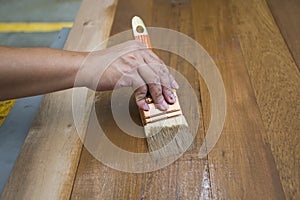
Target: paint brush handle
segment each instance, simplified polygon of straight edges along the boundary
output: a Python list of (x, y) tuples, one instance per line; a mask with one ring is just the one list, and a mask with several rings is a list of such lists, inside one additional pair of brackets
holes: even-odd
[[(138, 40), (149, 49), (152, 50), (152, 44), (150, 38), (150, 37), (147, 30), (145, 25), (140, 17), (136, 16), (135, 15), (132, 19), (132, 25), (133, 33), (135, 40)], [(146, 98), (146, 102), (147, 102), (149, 106), (153, 101), (150, 94), (148, 93)]]
[(150, 38), (147, 30), (146, 27), (143, 22), (141, 18), (137, 16), (134, 16), (132, 19), (132, 25), (133, 33), (135, 40), (138, 40), (142, 42), (145, 46), (151, 50), (152, 50), (152, 46)]
[[(151, 112), (149, 111), (145, 111), (140, 109), (140, 112), (143, 124), (152, 123), (158, 121), (176, 116), (178, 116), (182, 115), (182, 113), (178, 100), (173, 104), (169, 105), (169, 109), (166, 111), (161, 111), (155, 107), (155, 106), (150, 95), (151, 94), (148, 94), (146, 100), (147, 103), (150, 108)], [(138, 40), (142, 42), (145, 46), (151, 50), (152, 50), (152, 46), (151, 42), (150, 37), (147, 30), (145, 25), (140, 17), (136, 16), (132, 18), (132, 25), (133, 33), (135, 40)], [(175, 90), (173, 94), (177, 96), (176, 91)]]

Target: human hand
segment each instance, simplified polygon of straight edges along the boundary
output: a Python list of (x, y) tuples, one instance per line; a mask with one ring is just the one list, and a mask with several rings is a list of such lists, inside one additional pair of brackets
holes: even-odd
[(138, 107), (144, 110), (149, 110), (148, 104), (146, 102), (146, 96), (148, 92), (150, 93), (154, 103), (158, 109), (163, 110), (168, 109), (168, 104), (173, 104), (177, 100), (172, 89), (178, 89), (178, 85), (166, 66), (155, 54), (138, 41), (132, 40), (103, 50), (90, 53), (79, 72), (83, 74), (84, 79), (82, 79), (80, 84), (97, 91), (111, 90), (115, 88), (126, 87), (132, 87), (134, 90), (135, 97)]

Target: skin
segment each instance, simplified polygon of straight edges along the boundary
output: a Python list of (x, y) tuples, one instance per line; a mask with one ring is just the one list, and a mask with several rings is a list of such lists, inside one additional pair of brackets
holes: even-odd
[(5, 100), (42, 94), (63, 90), (75, 87), (86, 87), (98, 91), (112, 90), (116, 88), (125, 87), (132, 87), (135, 92), (136, 102), (139, 108), (147, 111), (149, 108), (145, 100), (147, 93), (150, 93), (152, 98), (158, 109), (162, 110), (166, 110), (168, 106), (176, 101), (173, 93), (173, 89), (177, 89), (178, 85), (168, 70), (165, 64), (151, 51), (147, 49), (138, 41), (129, 41), (103, 50), (92, 52), (76, 52), (47, 48), (22, 48), (0, 47), (0, 100)]

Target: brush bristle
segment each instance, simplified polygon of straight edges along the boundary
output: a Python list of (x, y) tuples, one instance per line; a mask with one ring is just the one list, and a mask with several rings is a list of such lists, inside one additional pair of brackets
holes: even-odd
[(190, 131), (187, 123), (185, 118), (182, 114), (181, 116), (174, 117), (152, 123), (147, 124), (144, 128), (147, 139), (149, 151), (152, 157), (156, 159), (172, 156), (183, 153), (193, 147), (193, 140), (194, 138)]

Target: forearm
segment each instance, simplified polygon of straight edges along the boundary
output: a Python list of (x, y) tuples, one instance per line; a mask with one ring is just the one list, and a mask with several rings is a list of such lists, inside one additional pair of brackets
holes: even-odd
[(43, 94), (73, 87), (76, 74), (85, 56), (85, 53), (72, 52), (47, 48), (20, 48), (0, 47), (0, 100)]
[(148, 92), (151, 94), (153, 101), (159, 109), (165, 110), (169, 107), (167, 103), (173, 104), (176, 100), (172, 89), (178, 89), (178, 85), (166, 66), (155, 54), (138, 41), (129, 41), (103, 50), (90, 53), (73, 52), (69, 51), (46, 48), (22, 48), (0, 47), (0, 100), (4, 100), (41, 94), (62, 90), (74, 87), (76, 77), (76, 87), (87, 87), (96, 91), (111, 90), (121, 87), (132, 87), (134, 90), (137, 104), (141, 109), (148, 110), (149, 108), (145, 99)]

